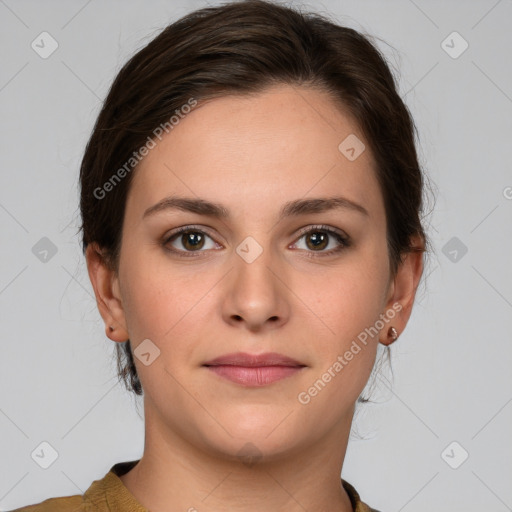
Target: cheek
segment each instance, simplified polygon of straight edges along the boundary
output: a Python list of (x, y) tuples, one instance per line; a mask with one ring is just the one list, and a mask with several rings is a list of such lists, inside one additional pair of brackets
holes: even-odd
[(323, 398), (315, 400), (318, 404), (330, 401), (340, 404), (355, 400), (365, 386), (374, 364), (378, 342), (378, 321), (383, 309), (388, 277), (386, 263), (376, 251), (374, 257), (361, 257), (348, 260), (336, 270), (330, 269), (328, 273), (310, 280), (298, 295), (308, 297), (308, 305), (318, 319), (308, 313), (308, 319), (303, 328), (314, 335), (313, 326), (317, 327), (317, 334), (312, 337), (316, 340), (314, 349), (316, 366), (308, 385), (313, 386), (312, 393), (322, 394)]
[(143, 339), (150, 339), (161, 351), (161, 362), (168, 368), (180, 373), (185, 372), (197, 363), (201, 358), (199, 341), (210, 329), (212, 312), (217, 311), (212, 303), (212, 299), (215, 295), (215, 286), (223, 275), (206, 264), (201, 271), (198, 266), (184, 264), (181, 268), (163, 255), (151, 250), (141, 252), (133, 253), (130, 261), (125, 261), (121, 279), (124, 284), (122, 292), (127, 325), (133, 350)]
[(340, 351), (361, 333), (375, 324), (383, 310), (387, 289), (387, 268), (381, 257), (362, 257), (358, 254), (353, 255), (337, 267), (323, 271), (305, 280), (303, 276), (292, 285), (293, 289), (300, 290), (297, 295), (304, 298), (310, 329), (317, 328), (320, 339), (324, 339), (324, 343), (319, 348), (321, 352)]
[(182, 323), (187, 319), (204, 294), (204, 288), (208, 283), (200, 282), (180, 275), (179, 272), (167, 273), (160, 272), (155, 267), (151, 273), (141, 273), (141, 266), (131, 272), (125, 288), (126, 300), (125, 309), (130, 331), (137, 337), (152, 337), (156, 340), (165, 340)]
[(314, 351), (314, 364), (297, 395), (296, 399), (311, 417), (322, 417), (327, 424), (335, 424), (339, 419), (339, 415), (350, 410), (367, 383), (374, 365), (378, 343), (378, 335), (373, 337), (369, 334), (381, 312), (378, 294), (373, 286), (359, 282), (353, 287), (346, 279), (344, 283), (331, 288), (330, 300), (324, 299), (319, 305), (323, 310), (322, 319), (330, 329), (324, 329), (325, 335), (311, 337), (316, 340)]
[[(193, 284), (178, 272), (165, 272), (156, 265), (152, 265), (150, 260), (146, 259), (145, 264), (126, 265), (124, 293), (123, 297), (127, 324), (132, 348), (137, 357), (137, 346), (144, 340), (148, 339), (158, 347), (158, 356), (147, 366), (142, 360), (134, 359), (138, 375), (146, 394), (156, 400), (170, 401), (177, 404), (183, 397), (180, 393), (180, 386), (175, 382), (182, 382), (187, 375), (196, 358), (194, 352), (194, 326), (199, 325), (200, 308), (198, 304), (205, 292), (199, 281)], [(166, 390), (164, 395), (162, 389)]]

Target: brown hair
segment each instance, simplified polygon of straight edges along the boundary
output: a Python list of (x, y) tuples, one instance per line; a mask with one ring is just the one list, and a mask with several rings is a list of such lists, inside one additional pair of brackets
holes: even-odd
[[(124, 65), (115, 79), (105, 100), (86, 148), (80, 171), (83, 252), (94, 241), (103, 249), (106, 262), (116, 271), (118, 266), (122, 227), (127, 195), (136, 164), (133, 154), (155, 136), (155, 128), (169, 122), (170, 117), (192, 98), (198, 101), (233, 94), (257, 93), (274, 84), (306, 85), (327, 91), (359, 124), (377, 164), (377, 176), (383, 195), (386, 213), (388, 249), (391, 273), (395, 274), (406, 252), (426, 250), (412, 245), (412, 237), (419, 236), (427, 248), (428, 242), (420, 217), (423, 206), (424, 177), (418, 161), (415, 145), (416, 128), (408, 109), (400, 97), (393, 77), (384, 58), (368, 37), (351, 28), (340, 26), (320, 14), (306, 13), (262, 0), (243, 0), (192, 12), (168, 26)], [(129, 390), (142, 395), (129, 341), (116, 344), (119, 375)], [(122, 168), (126, 171), (116, 175), (122, 179), (111, 181), (115, 173)], [(107, 189), (108, 200), (102, 199)]]

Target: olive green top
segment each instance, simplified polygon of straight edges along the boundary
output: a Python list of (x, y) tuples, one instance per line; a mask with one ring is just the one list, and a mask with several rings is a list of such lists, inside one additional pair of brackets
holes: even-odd
[[(110, 470), (101, 480), (95, 480), (83, 495), (77, 495), (65, 497), (51, 498), (40, 503), (19, 508), (11, 512), (150, 512), (141, 505), (129, 491), (119, 477), (131, 470), (139, 461), (132, 461), (117, 463)], [(350, 498), (354, 512), (379, 512), (370, 508), (361, 501), (358, 493), (350, 484), (342, 479), (342, 484)]]

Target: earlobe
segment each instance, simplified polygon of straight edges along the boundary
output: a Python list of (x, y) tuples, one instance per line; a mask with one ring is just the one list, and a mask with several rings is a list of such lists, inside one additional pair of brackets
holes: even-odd
[(123, 342), (127, 341), (129, 337), (127, 331), (125, 327), (121, 327), (117, 328), (113, 325), (105, 325), (105, 333), (107, 337), (113, 341), (119, 342)]
[(124, 311), (119, 290), (118, 281), (118, 277), (113, 269), (108, 266), (100, 249), (96, 243), (91, 243), (86, 250), (86, 260), (89, 277), (94, 290), (98, 309), (105, 324), (105, 332), (107, 337), (116, 342), (125, 342), (129, 337), (126, 326)]

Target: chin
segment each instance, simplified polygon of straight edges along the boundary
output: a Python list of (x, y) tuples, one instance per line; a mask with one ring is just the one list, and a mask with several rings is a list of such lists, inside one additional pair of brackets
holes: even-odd
[(291, 454), (295, 451), (303, 450), (305, 440), (307, 433), (304, 428), (293, 423), (298, 419), (293, 413), (287, 418), (290, 411), (283, 413), (281, 408), (279, 413), (269, 412), (268, 407), (265, 415), (253, 412), (251, 416), (240, 416), (239, 421), (233, 421), (233, 414), (230, 421), (223, 420), (222, 426), (229, 432), (229, 436), (222, 427), (215, 430), (216, 436), (212, 430), (204, 432), (202, 442), (207, 450), (212, 452), (216, 456), (230, 460), (238, 460), (247, 465), (265, 461), (269, 462), (277, 460)]

